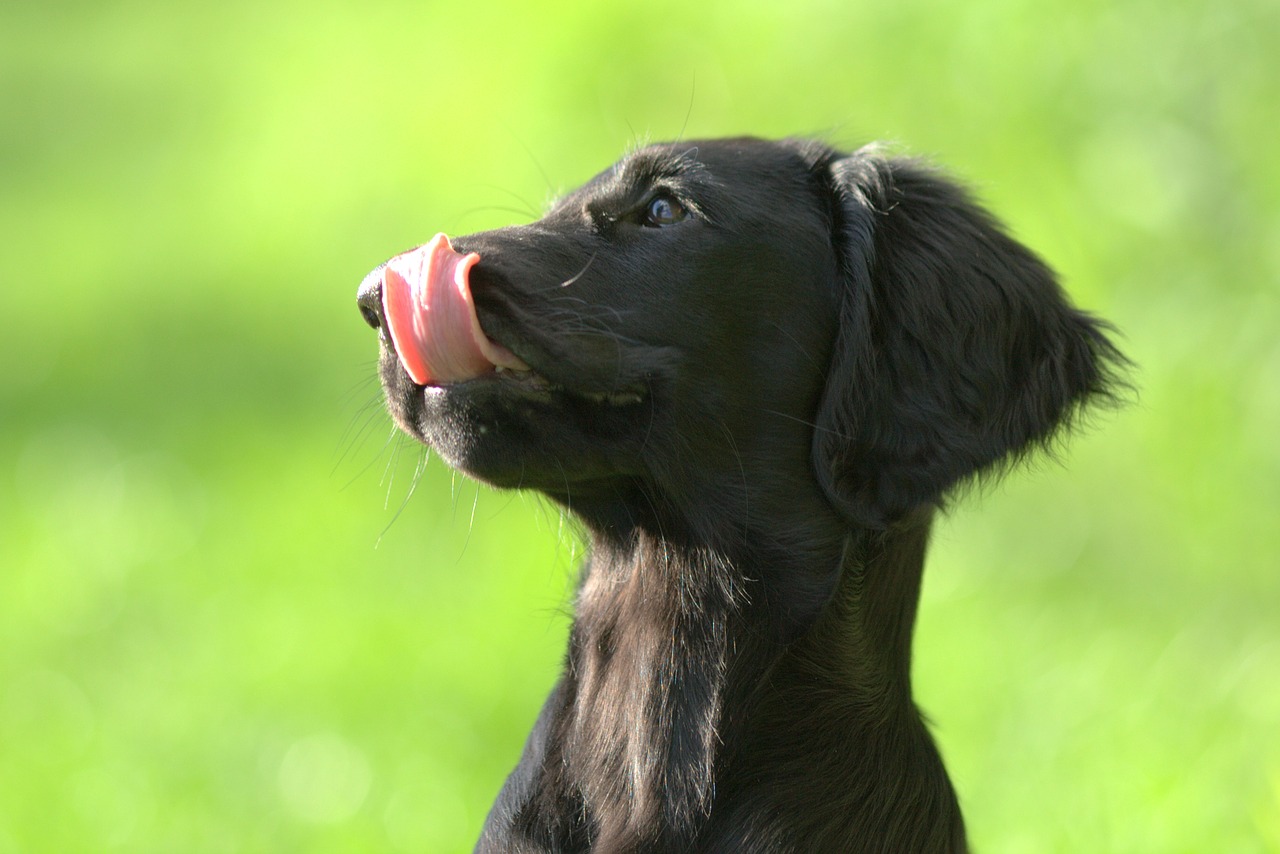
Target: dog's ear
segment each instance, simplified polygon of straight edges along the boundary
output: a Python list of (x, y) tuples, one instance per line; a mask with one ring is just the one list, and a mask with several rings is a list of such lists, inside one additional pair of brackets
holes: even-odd
[(940, 502), (945, 492), (963, 479), (995, 469), (1037, 445), (1043, 445), (1093, 397), (1113, 398), (1117, 373), (1125, 361), (1106, 336), (1107, 326), (1070, 306), (1051, 271), (1031, 251), (1015, 241), (960, 188), (923, 164), (862, 151), (825, 163), (833, 197), (835, 243), (842, 267), (842, 317), (831, 371), (818, 414), (814, 453), (818, 475), (832, 501), (858, 524), (881, 528), (919, 505)]

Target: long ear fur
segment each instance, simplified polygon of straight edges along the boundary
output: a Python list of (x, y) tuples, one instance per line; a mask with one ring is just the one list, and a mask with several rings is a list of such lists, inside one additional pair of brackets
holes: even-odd
[(856, 524), (883, 527), (918, 505), (939, 502), (951, 486), (1044, 444), (1092, 398), (1112, 398), (1124, 358), (1106, 337), (1108, 326), (1069, 305), (1052, 272), (1029, 250), (1015, 241), (961, 189), (918, 162), (883, 158), (866, 149), (828, 164), (835, 203), (836, 246), (844, 264), (843, 314), (831, 372), (818, 416), (814, 452), (818, 475), (830, 497)]

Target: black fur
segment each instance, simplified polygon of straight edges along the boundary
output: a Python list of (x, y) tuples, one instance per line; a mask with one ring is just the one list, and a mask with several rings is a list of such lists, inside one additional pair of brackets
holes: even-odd
[[(563, 199), (538, 223), (459, 238), (454, 246), (482, 256), (470, 279), (483, 329), (534, 368), (534, 375), (500, 373), (442, 388), (413, 385), (387, 345), (376, 274), (361, 287), (361, 307), (384, 332), (381, 374), (395, 420), (458, 469), (500, 487), (540, 489), (579, 518), (591, 540), (563, 672), (486, 824), (478, 852), (958, 852), (967, 848), (955, 794), (910, 692), (911, 637), (930, 524), (947, 491), (1044, 443), (1090, 399), (1108, 397), (1122, 360), (1099, 322), (1070, 307), (1046, 265), (1004, 233), (963, 191), (925, 166), (867, 149), (843, 155), (815, 142), (733, 139), (650, 146), (634, 153)], [(669, 199), (677, 216), (648, 217), (654, 198)]]

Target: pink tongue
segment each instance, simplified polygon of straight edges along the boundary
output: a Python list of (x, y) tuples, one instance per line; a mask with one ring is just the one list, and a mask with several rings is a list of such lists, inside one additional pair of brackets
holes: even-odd
[(464, 255), (454, 252), (445, 234), (438, 234), (428, 244), (395, 257), (388, 262), (383, 272), (383, 302), (391, 338), (402, 365), (414, 382), (420, 385), (453, 383), (475, 378), (491, 371), (496, 366), (518, 370), (528, 370), (528, 366), (505, 348), (489, 340), (480, 328), (469, 286), (469, 271), (481, 259), (474, 253)]

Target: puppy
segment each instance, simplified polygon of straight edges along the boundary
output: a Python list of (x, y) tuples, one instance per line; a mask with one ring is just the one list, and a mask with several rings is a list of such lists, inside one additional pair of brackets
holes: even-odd
[(392, 259), (365, 278), (357, 302), (381, 341), (380, 376), (396, 423), (460, 471), (497, 487), (538, 490), (574, 514), (590, 537), (564, 669), (484, 827), (477, 852), (957, 852), (967, 850), (962, 818), (942, 761), (911, 697), (911, 639), (930, 524), (950, 489), (1045, 444), (1090, 401), (1110, 398), (1122, 360), (1103, 324), (1069, 305), (1050, 270), (953, 184), (922, 163), (883, 156), (875, 147), (844, 154), (813, 141), (726, 139), (649, 146), (631, 154), (565, 197), (539, 222), (449, 240), (443, 235)]

